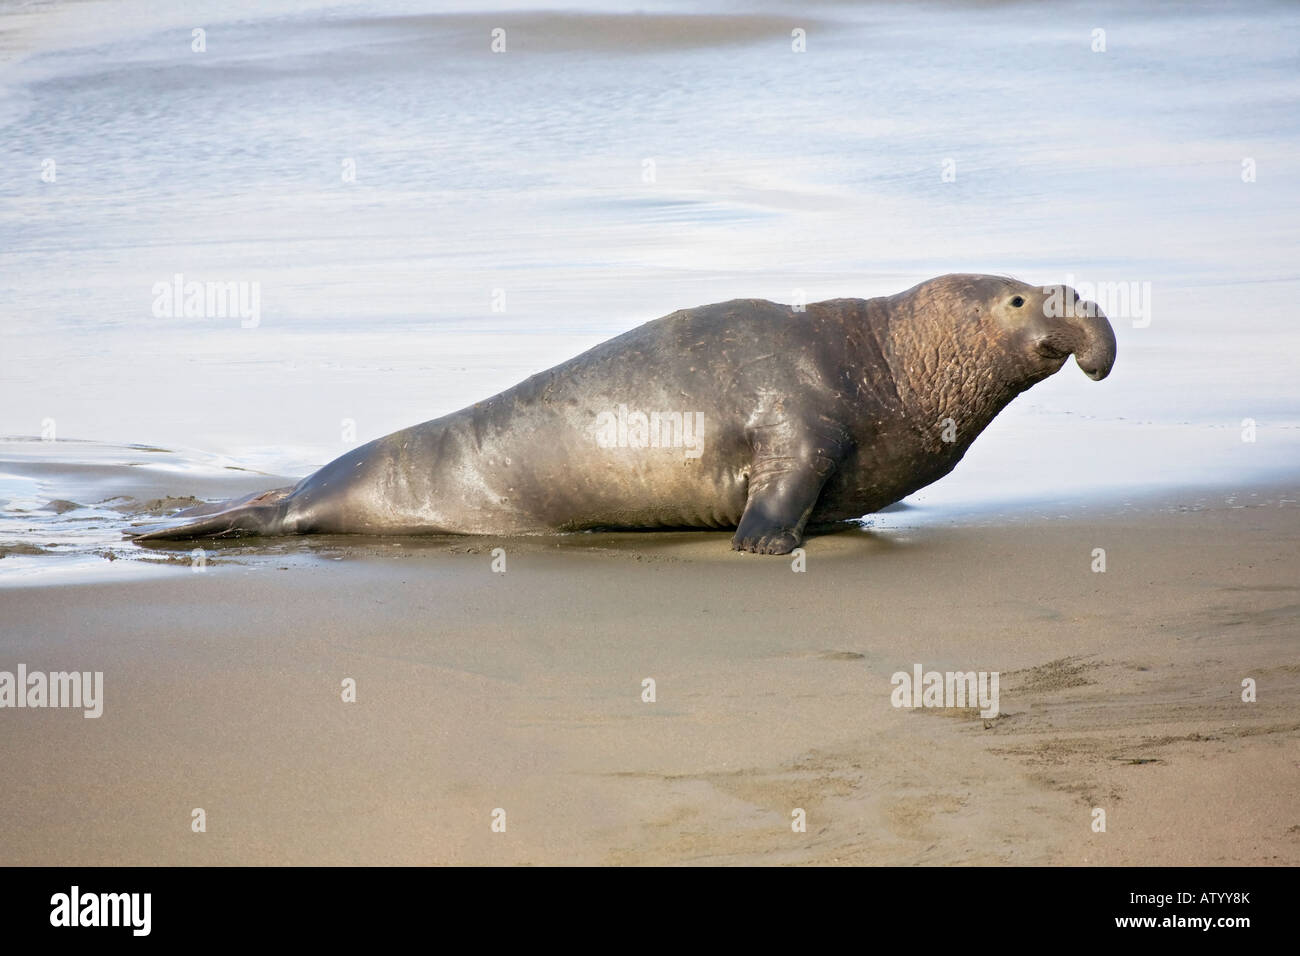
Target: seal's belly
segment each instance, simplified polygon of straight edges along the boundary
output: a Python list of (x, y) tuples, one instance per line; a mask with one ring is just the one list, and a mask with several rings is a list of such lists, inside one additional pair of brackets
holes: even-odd
[(596, 528), (731, 528), (738, 523), (747, 501), (747, 476), (744, 467), (717, 468), (664, 460), (652, 463), (632, 461), (615, 462), (600, 472), (596, 488), (590, 486), (576, 496), (564, 496), (544, 518), (547, 524), (559, 530), (574, 530)]
[(601, 528), (733, 527), (739, 520), (747, 500), (748, 465), (736, 458), (726, 463), (687, 458), (675, 449), (615, 448), (573, 459), (564, 469), (527, 467), (512, 477), (499, 473), (488, 483), (494, 488), (505, 487), (501, 500), (513, 495), (520, 506), (511, 510), (516, 524), (529, 530), (583, 530)]
[[(518, 417), (501, 429), (475, 430), (471, 420), (460, 419), (436, 434), (420, 434), (428, 458), (439, 461), (431, 482), (411, 484), (404, 496), (412, 513), (410, 520), (453, 533), (511, 534), (614, 528), (734, 528), (745, 508), (748, 488), (749, 454), (741, 422), (715, 423), (706, 442), (694, 442), (695, 435), (663, 430), (656, 441), (631, 429), (611, 431), (606, 442), (598, 442), (591, 432), (591, 415)], [(391, 474), (409, 474), (409, 468), (395, 462)], [(389, 481), (385, 497), (391, 504), (393, 485)]]

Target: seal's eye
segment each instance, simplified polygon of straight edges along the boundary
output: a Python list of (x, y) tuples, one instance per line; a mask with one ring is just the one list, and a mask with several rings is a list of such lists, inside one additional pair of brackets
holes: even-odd
[(1011, 301), (1011, 306), (1018, 308), (1023, 306), (1025, 300), (1020, 296), (1015, 296)]

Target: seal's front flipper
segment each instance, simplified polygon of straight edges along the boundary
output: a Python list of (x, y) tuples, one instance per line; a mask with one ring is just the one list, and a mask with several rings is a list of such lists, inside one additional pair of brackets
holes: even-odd
[(287, 533), (284, 526), (288, 498), (294, 488), (287, 487), (224, 502), (199, 505), (181, 512), (164, 522), (136, 527), (122, 533), (136, 541), (167, 540), (214, 537), (218, 538), (257, 535), (274, 535)]
[(802, 543), (804, 529), (828, 477), (844, 456), (848, 443), (843, 433), (824, 422), (813, 428), (788, 421), (753, 429), (751, 439), (755, 448), (755, 457), (749, 480), (747, 503), (732, 541), (732, 549), (767, 554), (788, 554)]

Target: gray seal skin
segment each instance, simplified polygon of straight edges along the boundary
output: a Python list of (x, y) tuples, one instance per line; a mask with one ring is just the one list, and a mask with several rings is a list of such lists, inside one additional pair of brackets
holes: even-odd
[(1006, 277), (946, 274), (889, 297), (819, 301), (800, 311), (765, 300), (737, 300), (679, 311), (640, 326), (482, 402), (357, 447), (290, 488), (191, 509), (163, 524), (128, 532), (139, 540), (321, 533), (517, 535), (599, 529), (736, 528), (733, 549), (770, 554), (787, 554), (802, 543), (806, 527), (860, 517), (891, 504), (948, 474), (995, 415), (1020, 393), (1060, 369), (1071, 353), (1087, 376), (1098, 381), (1110, 372), (1117, 350), (1106, 316), (1067, 287), (1038, 288)]

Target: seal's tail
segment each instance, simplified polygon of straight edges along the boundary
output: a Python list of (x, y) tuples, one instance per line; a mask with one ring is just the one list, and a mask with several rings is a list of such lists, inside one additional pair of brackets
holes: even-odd
[(260, 535), (266, 536), (286, 533), (285, 519), (288, 509), (288, 499), (294, 487), (286, 487), (227, 501), (200, 505), (180, 512), (163, 522), (136, 526), (122, 533), (138, 541), (215, 537), (219, 538)]

